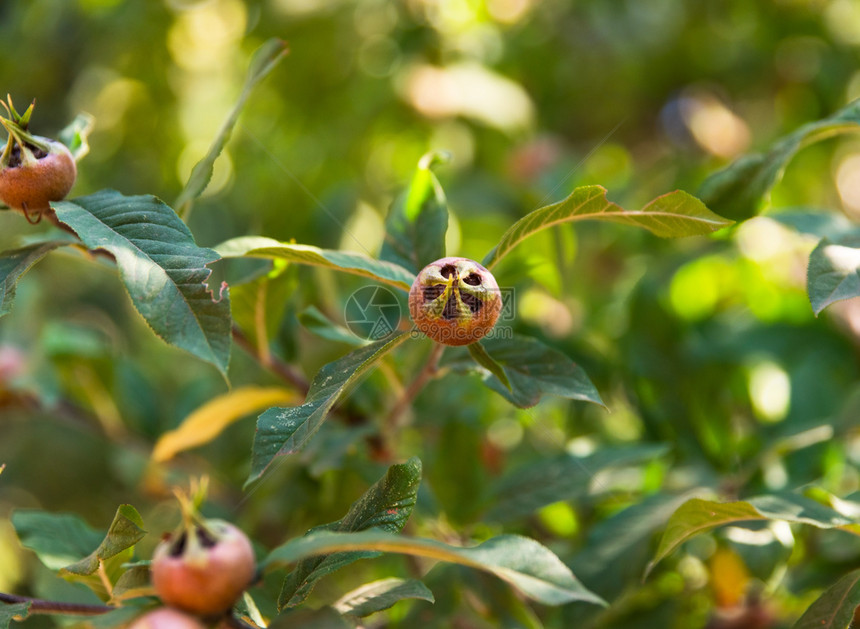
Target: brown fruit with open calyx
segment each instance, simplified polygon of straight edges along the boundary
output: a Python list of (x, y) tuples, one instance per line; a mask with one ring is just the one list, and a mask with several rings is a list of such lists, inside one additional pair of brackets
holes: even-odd
[(502, 300), (498, 284), (490, 272), (476, 261), (460, 257), (446, 257), (433, 262), (423, 268), (414, 281), (409, 294), (409, 309), (414, 322), (419, 330), (438, 343), (454, 346), (468, 345), (484, 337), (495, 325), (501, 312)]

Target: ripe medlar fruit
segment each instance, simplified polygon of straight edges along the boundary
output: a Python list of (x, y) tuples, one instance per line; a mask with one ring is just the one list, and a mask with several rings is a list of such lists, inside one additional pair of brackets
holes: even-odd
[(157, 594), (164, 603), (186, 611), (205, 616), (214, 615), (228, 611), (246, 588), (252, 584), (256, 571), (254, 553), (249, 538), (239, 529), (226, 521), (211, 519), (207, 520), (187, 518), (177, 531), (169, 535), (157, 546), (152, 559), (151, 570), (152, 582)]
[(495, 278), (485, 267), (471, 259), (459, 257), (446, 257), (433, 262), (422, 269), (413, 283), (409, 295), (409, 309), (414, 322), (419, 330), (438, 343), (454, 346), (468, 345), (484, 337), (494, 326), (501, 312), (502, 302), (500, 291)]
[(136, 619), (129, 627), (129, 629), (206, 629), (206, 627), (201, 621), (194, 617), (177, 610), (166, 607), (162, 607), (144, 614)]
[(66, 146), (59, 142), (29, 133), (27, 129), (34, 104), (22, 115), (17, 114), (9, 98), (9, 104), (0, 101), (12, 118), (0, 117), (0, 123), (9, 135), (7, 143), (0, 157), (0, 201), (12, 208), (23, 212), (30, 222), (38, 222), (42, 214), (50, 209), (50, 202), (62, 200), (69, 193), (76, 179), (77, 171), (74, 157)]

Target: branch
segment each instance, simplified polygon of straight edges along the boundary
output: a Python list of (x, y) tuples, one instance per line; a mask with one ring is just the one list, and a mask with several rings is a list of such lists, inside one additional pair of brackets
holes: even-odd
[(282, 379), (295, 388), (305, 394), (309, 391), (309, 384), (306, 378), (298, 372), (291, 366), (270, 353), (263, 357), (246, 336), (241, 329), (234, 325), (232, 329), (232, 336), (237, 345), (243, 349), (263, 366), (277, 375)]
[(445, 348), (443, 344), (435, 343), (423, 368), (392, 408), (385, 420), (384, 426), (387, 434), (393, 434), (401, 425), (400, 418), (427, 383), (438, 374), (438, 363)]
[(107, 613), (116, 609), (115, 607), (103, 605), (80, 604), (76, 603), (60, 602), (8, 594), (0, 592), (0, 602), (5, 603), (30, 603), (29, 613), (34, 614), (52, 614), (75, 615), (94, 615)]

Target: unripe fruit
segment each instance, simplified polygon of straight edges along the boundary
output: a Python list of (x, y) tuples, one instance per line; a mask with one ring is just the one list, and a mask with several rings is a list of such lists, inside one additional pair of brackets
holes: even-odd
[(151, 611), (137, 618), (129, 627), (129, 629), (206, 629), (206, 626), (196, 618), (174, 609), (163, 607), (158, 609)]
[(232, 524), (219, 520), (206, 520), (186, 524), (156, 547), (151, 566), (152, 581), (156, 592), (163, 602), (186, 611), (206, 616), (218, 614), (229, 610), (242, 593), (251, 583), (255, 575), (256, 567), (252, 546), (246, 535)]
[(475, 261), (460, 257), (446, 257), (429, 264), (419, 273), (410, 290), (409, 297), (409, 308), (413, 321), (419, 330), (438, 343), (454, 346), (468, 345), (485, 336), (494, 326), (501, 312), (502, 302), (500, 291), (495, 279), (487, 269)]

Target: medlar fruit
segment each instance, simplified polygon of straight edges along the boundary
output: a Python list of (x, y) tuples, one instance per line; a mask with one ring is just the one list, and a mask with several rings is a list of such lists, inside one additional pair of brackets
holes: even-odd
[(151, 564), (152, 583), (160, 599), (165, 603), (183, 610), (204, 616), (214, 615), (228, 611), (246, 588), (252, 584), (256, 571), (254, 552), (247, 536), (235, 526), (225, 521), (212, 519), (202, 520), (198, 518), (191, 522), (187, 520), (156, 547)]
[(33, 105), (22, 115), (17, 114), (9, 98), (9, 104), (0, 101), (10, 115), (10, 119), (0, 117), (0, 123), (10, 136), (0, 157), (0, 201), (12, 208), (23, 212), (30, 222), (38, 222), (42, 214), (50, 209), (50, 202), (62, 200), (70, 191), (76, 179), (77, 171), (74, 157), (66, 146), (59, 142), (29, 133), (27, 129)]
[(174, 609), (166, 607), (163, 607), (158, 609), (148, 612), (137, 618), (129, 627), (129, 629), (206, 629), (206, 627), (201, 621), (194, 617)]
[(459, 346), (471, 344), (484, 337), (494, 326), (501, 312), (502, 300), (499, 287), (494, 277), (485, 267), (471, 259), (459, 257), (446, 257), (433, 262), (422, 269), (413, 283), (409, 295), (409, 307), (412, 318), (418, 329), (436, 342), (446, 345)]

